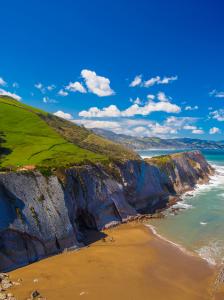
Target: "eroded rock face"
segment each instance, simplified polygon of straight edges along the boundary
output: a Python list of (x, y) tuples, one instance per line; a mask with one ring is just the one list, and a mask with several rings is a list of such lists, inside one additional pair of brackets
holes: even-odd
[(66, 248), (82, 246), (82, 234), (83, 228), (94, 228), (98, 230), (120, 223), (141, 213), (153, 213), (156, 209), (165, 207), (170, 195), (176, 195), (193, 188), (195, 184), (208, 181), (213, 170), (198, 151), (170, 156), (169, 164), (163, 165), (153, 160), (141, 161), (130, 161), (113, 165), (113, 172), (108, 168), (90, 165), (70, 168), (62, 172), (46, 178), (37, 171), (0, 174), (0, 270), (7, 270), (28, 264), (42, 258), (59, 252)]

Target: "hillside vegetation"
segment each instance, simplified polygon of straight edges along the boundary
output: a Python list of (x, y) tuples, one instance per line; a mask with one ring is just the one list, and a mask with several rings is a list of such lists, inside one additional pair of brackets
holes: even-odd
[(118, 159), (139, 158), (134, 152), (127, 150), (123, 147), (96, 135), (91, 132), (72, 123), (64, 120), (40, 110), (34, 108), (21, 103), (8, 97), (0, 96), (0, 168), (8, 167), (12, 168), (30, 165), (54, 167), (65, 166), (82, 163), (86, 161), (97, 162), (104, 162), (110, 159)]

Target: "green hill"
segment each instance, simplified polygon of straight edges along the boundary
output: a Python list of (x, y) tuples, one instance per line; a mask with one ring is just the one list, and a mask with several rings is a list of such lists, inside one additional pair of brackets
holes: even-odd
[(138, 156), (133, 152), (115, 143), (98, 136), (92, 132), (84, 128), (78, 126), (68, 121), (59, 118), (45, 112), (26, 105), (8, 97), (0, 96), (0, 168), (8, 167), (13, 168), (29, 165), (53, 167), (65, 166), (83, 163), (84, 161), (99, 162), (104, 162), (113, 159), (138, 159)]

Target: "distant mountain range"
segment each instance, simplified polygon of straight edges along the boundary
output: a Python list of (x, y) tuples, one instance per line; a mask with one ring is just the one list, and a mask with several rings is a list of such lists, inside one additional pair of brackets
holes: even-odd
[(215, 141), (198, 139), (186, 138), (163, 139), (156, 137), (138, 137), (130, 136), (122, 134), (117, 134), (111, 131), (102, 129), (94, 128), (93, 131), (97, 134), (110, 140), (121, 144), (131, 149), (137, 149), (141, 150), (152, 149), (206, 149), (224, 149), (224, 141)]

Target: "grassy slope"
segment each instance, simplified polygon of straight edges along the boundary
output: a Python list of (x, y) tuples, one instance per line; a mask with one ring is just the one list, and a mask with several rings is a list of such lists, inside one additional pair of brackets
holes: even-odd
[(133, 151), (119, 144), (97, 135), (91, 131), (83, 127), (74, 124), (70, 122), (59, 118), (53, 115), (48, 114), (40, 116), (53, 128), (62, 136), (67, 140), (85, 149), (91, 150), (96, 153), (100, 153), (109, 157), (117, 160), (124, 159), (139, 159), (140, 157)]
[[(99, 161), (107, 161), (108, 157), (131, 158), (131, 152), (125, 150), (122, 152), (120, 146), (106, 140), (98, 137), (87, 130), (71, 123), (50, 115), (40, 110), (28, 106), (6, 97), (0, 97), (0, 137), (3, 141), (1, 146), (4, 150), (5, 155), (1, 156), (0, 163), (0, 167), (29, 165), (48, 166), (54, 167), (70, 165), (80, 163), (86, 160), (94, 162)], [(114, 146), (115, 151), (110, 153)], [(64, 127), (66, 130), (60, 130)], [(69, 127), (69, 135), (67, 132)]]
[(45, 165), (54, 166), (65, 165), (75, 163), (79, 163), (87, 159), (93, 161), (105, 160), (106, 157), (81, 148), (67, 141), (56, 132), (41, 119), (38, 115), (39, 111), (6, 98), (0, 98), (0, 131), (3, 135), (2, 138), (6, 141), (1, 145), (10, 151), (9, 155), (4, 156), (0, 163), (0, 166), (4, 167), (9, 166), (36, 165)]

